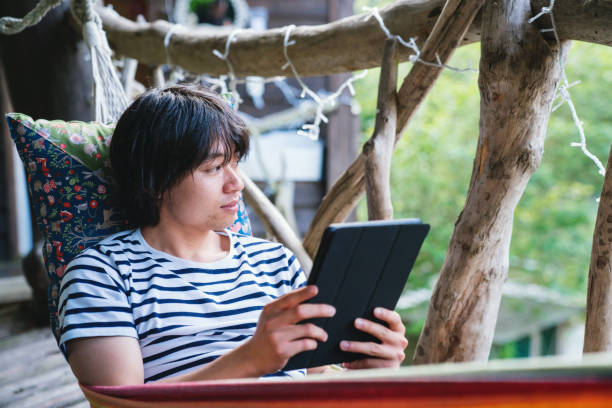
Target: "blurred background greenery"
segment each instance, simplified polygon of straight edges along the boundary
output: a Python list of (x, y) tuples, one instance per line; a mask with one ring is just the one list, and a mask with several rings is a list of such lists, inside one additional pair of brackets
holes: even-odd
[[(445, 70), (420, 108), (399, 143), (393, 156), (391, 182), (395, 218), (418, 217), (433, 226), (409, 280), (409, 289), (431, 287), (442, 265), (455, 222), (464, 205), (478, 136), (479, 104), (478, 73), (462, 73)], [(565, 103), (551, 115), (542, 163), (531, 179), (515, 213), (510, 256), (509, 279), (519, 282), (540, 284), (571, 296), (586, 294), (591, 241), (603, 178), (595, 164), (571, 143), (580, 141), (579, 132)], [(586, 133), (588, 149), (606, 165), (612, 134), (612, 116), (608, 90), (612, 89), (612, 48), (592, 44), (573, 42), (565, 71), (570, 82), (580, 81), (570, 92)], [(357, 99), (362, 107), (362, 142), (371, 136), (374, 127), (379, 69), (374, 69), (362, 80), (356, 83)], [(450, 62), (451, 66), (479, 68), (480, 44), (473, 44), (459, 48)], [(382, 6), (390, 1), (355, 0), (355, 13), (363, 12), (363, 6)], [(405, 63), (400, 65), (398, 87), (411, 65)], [(365, 201), (358, 208), (358, 219), (367, 219)]]

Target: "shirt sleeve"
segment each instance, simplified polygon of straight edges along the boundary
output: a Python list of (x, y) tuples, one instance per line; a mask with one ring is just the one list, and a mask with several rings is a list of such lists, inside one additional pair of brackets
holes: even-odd
[(67, 341), (77, 338), (105, 336), (125, 336), (138, 338), (132, 314), (129, 298), (129, 291), (118, 269), (109, 258), (94, 250), (88, 250), (76, 257), (68, 266), (61, 283), (58, 309), (61, 332), (60, 347), (66, 355), (65, 345)]
[(296, 256), (292, 252), (290, 249), (284, 248), (288, 261), (288, 265), (289, 273), (291, 277), (291, 285), (293, 290), (298, 289), (306, 285), (307, 281), (306, 276)]

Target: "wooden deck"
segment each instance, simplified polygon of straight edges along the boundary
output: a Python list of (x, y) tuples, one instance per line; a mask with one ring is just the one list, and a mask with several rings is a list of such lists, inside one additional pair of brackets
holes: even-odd
[(69, 408), (82, 408), (89, 407), (89, 403), (85, 399), (70, 368), (61, 354), (49, 328), (34, 328), (28, 323), (27, 314), (27, 304), (22, 302), (0, 305), (0, 408)]

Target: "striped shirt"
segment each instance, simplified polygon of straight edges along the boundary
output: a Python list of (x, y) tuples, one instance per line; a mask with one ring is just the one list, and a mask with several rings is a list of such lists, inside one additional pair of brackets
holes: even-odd
[[(229, 253), (223, 259), (210, 263), (202, 263), (179, 258), (157, 250), (148, 245), (138, 229), (112, 235), (79, 255), (69, 264), (61, 283), (59, 303), (59, 316), (61, 328), (60, 346), (65, 353), (65, 342), (77, 338), (103, 336), (128, 336), (138, 339), (143, 359), (145, 383), (193, 371), (237, 347), (253, 335), (262, 309), (269, 302), (305, 284), (305, 277), (294, 255), (280, 244), (226, 231), (231, 243)], [(305, 375), (305, 369), (272, 374), (290, 376)]]

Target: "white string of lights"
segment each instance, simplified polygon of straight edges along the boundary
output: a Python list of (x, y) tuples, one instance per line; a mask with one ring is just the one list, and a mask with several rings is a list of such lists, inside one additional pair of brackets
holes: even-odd
[(237, 80), (235, 75), (233, 66), (229, 58), (228, 59), (231, 43), (236, 40), (236, 36), (242, 29), (234, 29), (228, 36), (226, 41), (224, 54), (217, 50), (213, 50), (213, 54), (219, 58), (225, 61), (228, 67), (228, 73), (227, 78), (229, 78), (229, 91), (232, 97), (232, 104), (235, 110), (238, 110), (239, 105), (242, 101), (241, 97), (236, 88), (237, 84)]
[[(577, 112), (568, 89), (576, 84), (576, 82), (571, 84), (568, 82), (563, 61), (561, 61), (561, 71), (562, 83), (558, 86), (557, 93), (557, 97), (561, 98), (560, 102), (552, 109), (553, 111), (566, 102), (570, 110), (574, 122), (578, 129), (580, 137), (580, 142), (572, 142), (571, 147), (580, 147), (583, 153), (595, 163), (599, 170), (599, 174), (605, 175), (605, 168), (599, 159), (587, 149), (586, 142), (586, 138), (583, 126), (583, 122), (579, 119)], [(532, 23), (541, 17), (548, 14), (550, 16), (552, 28), (541, 30), (541, 32), (552, 32), (560, 50), (561, 48), (561, 42), (556, 27), (553, 11), (555, 0), (550, 0), (549, 6), (543, 7), (540, 12), (527, 21)], [(562, 59), (561, 52), (558, 57)]]
[(459, 72), (479, 72), (471, 67), (466, 68), (456, 68), (442, 63), (438, 54), (436, 52), (436, 63), (423, 60), (420, 56), (421, 52), (416, 43), (415, 38), (411, 37), (407, 42), (399, 35), (393, 35), (386, 26), (381, 16), (377, 7), (363, 7), (364, 10), (370, 12), (365, 17), (365, 22), (373, 17), (376, 19), (385, 35), (389, 39), (395, 39), (403, 46), (412, 50), (414, 54), (409, 56), (409, 61), (413, 63), (419, 63), (433, 67), (444, 68)]
[(164, 37), (164, 41), (163, 41), (166, 58), (166, 65), (173, 67), (170, 74), (167, 84), (175, 84), (180, 82), (185, 79), (184, 71), (178, 66), (173, 64), (170, 57), (169, 48), (172, 36), (174, 33), (185, 30), (183, 25), (177, 24), (172, 24), (170, 28)]
[(353, 82), (364, 77), (367, 73), (367, 69), (357, 75), (351, 77), (341, 84), (337, 91), (323, 98), (309, 88), (302, 80), (296, 68), (292, 62), (288, 54), (288, 47), (296, 43), (289, 40), (291, 32), (295, 27), (295, 25), (290, 25), (285, 28), (285, 32), (283, 44), (283, 51), (286, 61), (282, 67), (283, 71), (290, 67), (292, 72), (302, 89), (300, 98), (304, 98), (307, 95), (312, 98), (317, 105), (314, 122), (310, 124), (304, 124), (298, 134), (306, 136), (314, 140), (319, 138), (321, 122), (328, 123), (328, 118), (323, 112), (326, 106), (334, 103), (336, 99), (340, 96), (345, 89), (348, 89), (351, 95), (355, 96), (355, 91), (353, 86)]
[(165, 35), (164, 38), (163, 45), (164, 43), (164, 49), (166, 57), (166, 61), (167, 65), (172, 65), (172, 64), (169, 52), (169, 47), (172, 35), (179, 29), (180, 25), (176, 24), (172, 24), (170, 28)]

